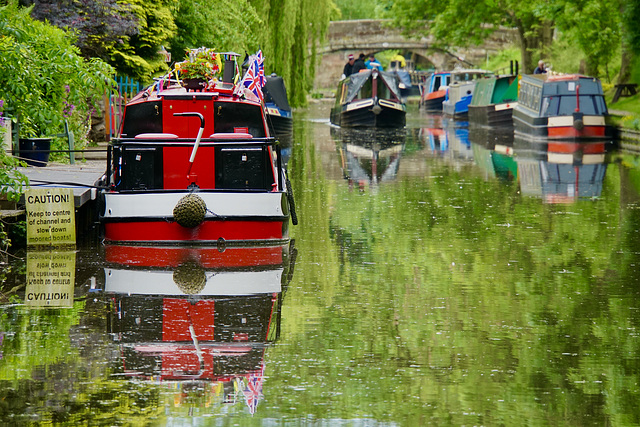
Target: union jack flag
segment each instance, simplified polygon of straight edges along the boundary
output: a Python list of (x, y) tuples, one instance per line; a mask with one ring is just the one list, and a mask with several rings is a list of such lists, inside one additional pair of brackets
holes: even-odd
[(241, 89), (249, 89), (262, 103), (264, 100), (262, 90), (262, 88), (265, 84), (265, 80), (263, 64), (264, 60), (261, 50), (250, 57), (247, 71), (238, 87)]
[(244, 388), (243, 393), (247, 405), (251, 414), (253, 415), (257, 408), (259, 402), (263, 397), (262, 389), (263, 383), (263, 379), (264, 365), (261, 372), (256, 375), (251, 375), (248, 379), (245, 389)]

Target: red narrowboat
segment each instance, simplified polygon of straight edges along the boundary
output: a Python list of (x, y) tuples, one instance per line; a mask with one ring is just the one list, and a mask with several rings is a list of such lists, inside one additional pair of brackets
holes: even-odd
[[(269, 134), (261, 88), (264, 83), (261, 54), (254, 57), (243, 79), (237, 79), (237, 54), (221, 53), (201, 49), (190, 54), (190, 60), (177, 64), (172, 73), (158, 80), (126, 104), (118, 136), (110, 142), (104, 184), (106, 188), (101, 194), (100, 218), (106, 242), (132, 244), (200, 244), (269, 243), (289, 241), (288, 223), (296, 223), (292, 192), (285, 172), (278, 142)], [(195, 76), (188, 65), (196, 62), (209, 64), (210, 75), (195, 83), (186, 79)], [(223, 76), (219, 81), (216, 74), (222, 71)]]

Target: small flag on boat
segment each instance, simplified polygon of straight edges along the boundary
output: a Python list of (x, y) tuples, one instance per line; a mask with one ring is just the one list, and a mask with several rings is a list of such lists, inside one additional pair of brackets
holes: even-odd
[(247, 71), (242, 80), (236, 89), (236, 93), (243, 93), (245, 88), (255, 95), (262, 103), (263, 97), (262, 88), (265, 83), (263, 64), (264, 59), (260, 50), (258, 53), (250, 57)]

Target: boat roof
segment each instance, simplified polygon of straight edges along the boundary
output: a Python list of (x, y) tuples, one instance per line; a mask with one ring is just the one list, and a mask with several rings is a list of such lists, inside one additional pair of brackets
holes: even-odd
[(283, 78), (274, 74), (266, 77), (265, 87), (263, 88), (265, 100), (265, 103), (273, 102), (276, 106), (282, 110), (291, 111), (291, 108), (288, 101), (285, 84)]
[(358, 73), (352, 74), (340, 83), (344, 85), (348, 85), (348, 93), (345, 102), (348, 103), (354, 100), (358, 95), (361, 88), (371, 77), (376, 72), (382, 79), (389, 89), (397, 99), (401, 99), (399, 87), (399, 77), (394, 73), (368, 69), (366, 70), (362, 70)]

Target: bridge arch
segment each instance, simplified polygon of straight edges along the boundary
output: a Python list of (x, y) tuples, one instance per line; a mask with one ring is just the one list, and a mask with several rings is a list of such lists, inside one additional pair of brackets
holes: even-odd
[[(449, 52), (433, 48), (432, 38), (420, 36), (413, 38), (405, 36), (399, 28), (391, 26), (392, 20), (349, 20), (347, 21), (331, 21), (325, 41), (318, 52), (321, 57), (317, 69), (314, 84), (315, 89), (325, 89), (334, 88), (341, 74), (349, 54), (363, 54), (375, 53), (386, 50), (398, 50), (402, 52), (410, 53), (414, 63), (424, 65), (431, 64), (437, 69), (451, 69), (457, 64), (481, 67), (487, 57), (509, 46), (516, 44), (518, 40), (517, 30), (510, 28), (500, 28), (488, 39), (481, 45)], [(425, 31), (429, 24), (425, 23)]]

